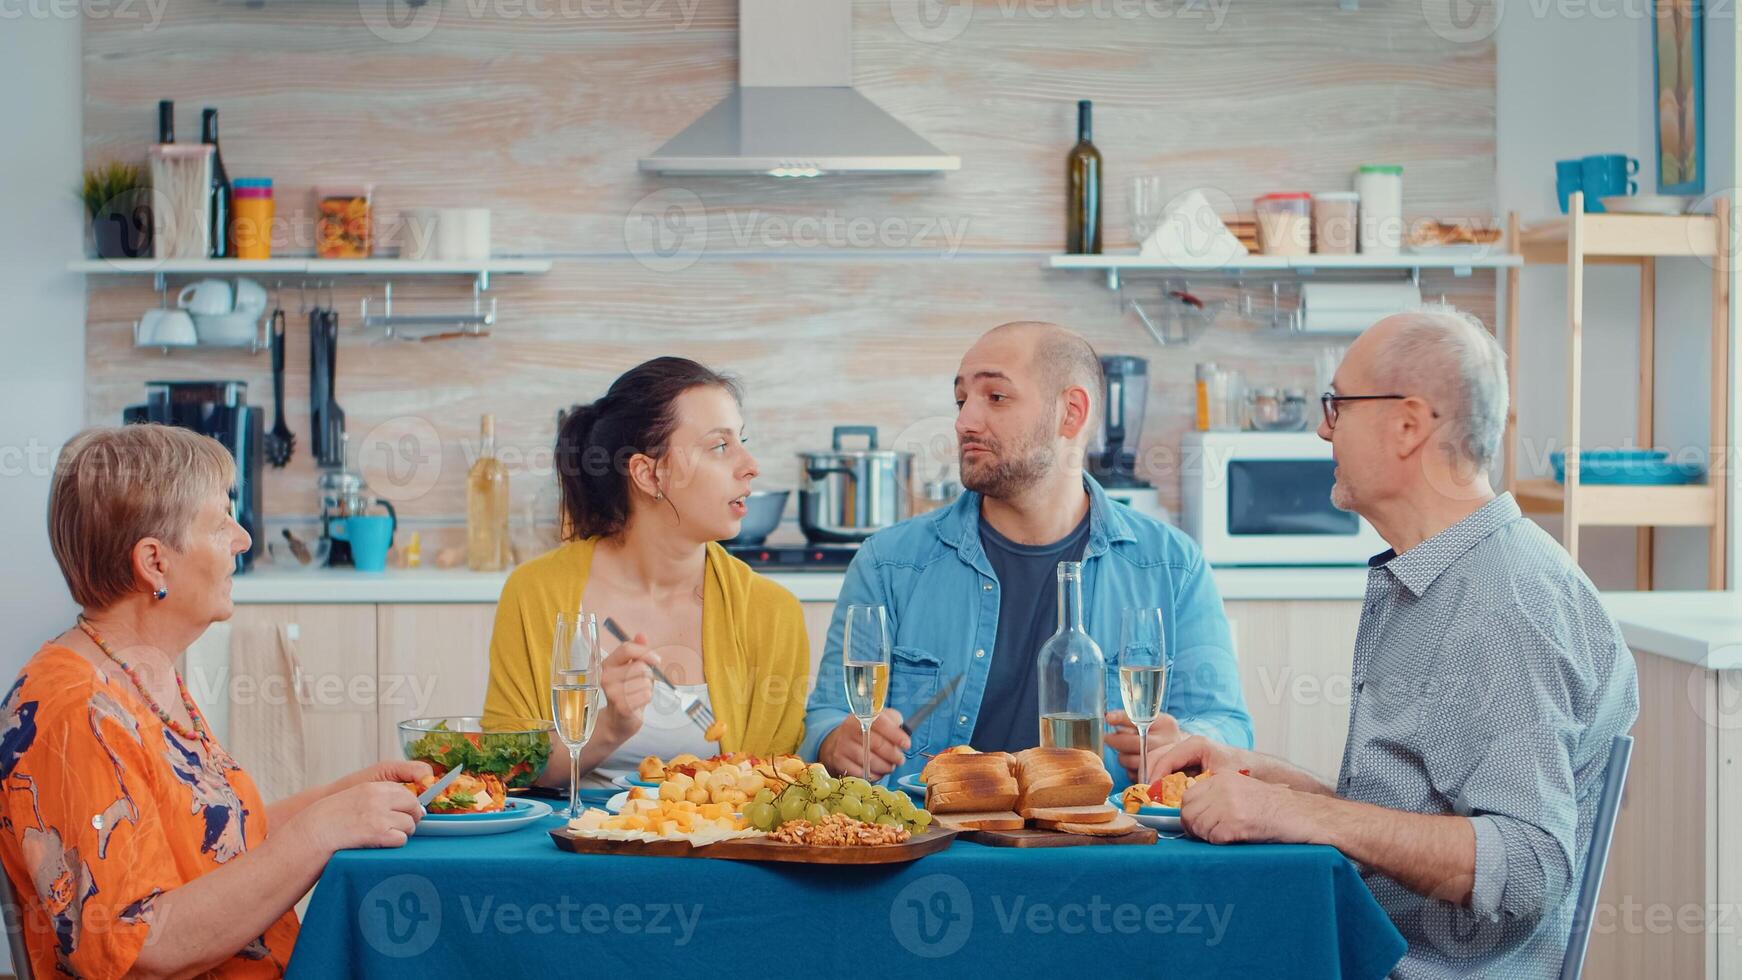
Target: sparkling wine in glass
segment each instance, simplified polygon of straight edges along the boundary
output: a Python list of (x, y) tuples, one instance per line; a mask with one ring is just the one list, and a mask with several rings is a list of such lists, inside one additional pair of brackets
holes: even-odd
[(863, 747), (863, 777), (871, 780), (870, 726), (885, 706), (890, 677), (891, 647), (885, 607), (878, 605), (855, 605), (847, 607), (843, 645), (843, 669), (845, 690), (849, 711), (860, 723)]
[(582, 612), (574, 614), (559, 613), (556, 620), (552, 654), (551, 679), (552, 714), (558, 737), (568, 750), (570, 762), (570, 794), (568, 819), (579, 817), (580, 752), (591, 738), (604, 703), (599, 667), (602, 661), (599, 647), (597, 618), (593, 615)]
[(1121, 693), (1125, 712), (1140, 733), (1140, 782), (1147, 784), (1147, 732), (1164, 707), (1167, 676), (1166, 638), (1163, 628), (1163, 611), (1159, 608), (1128, 608), (1122, 612), (1122, 634), (1119, 676)]

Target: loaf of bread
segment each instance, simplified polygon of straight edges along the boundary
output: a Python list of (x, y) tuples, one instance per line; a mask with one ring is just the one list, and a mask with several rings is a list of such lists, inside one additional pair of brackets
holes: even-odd
[(1015, 810), (1026, 817), (1030, 815), (1027, 811), (1043, 808), (1096, 806), (1105, 805), (1112, 788), (1112, 780), (1100, 758), (1090, 751), (1080, 749), (1037, 747), (1016, 753), (1017, 779), (1020, 789)]
[(927, 785), (926, 808), (936, 814), (1011, 811), (1020, 793), (1014, 768), (1015, 760), (1007, 753), (952, 753), (940, 754), (931, 760), (922, 772), (921, 778)]

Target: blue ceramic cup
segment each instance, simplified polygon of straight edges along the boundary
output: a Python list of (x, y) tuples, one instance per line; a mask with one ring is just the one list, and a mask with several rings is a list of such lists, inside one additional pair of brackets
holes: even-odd
[(1582, 159), (1581, 176), (1581, 188), (1585, 195), (1585, 211), (1590, 212), (1604, 212), (1600, 199), (1607, 196), (1623, 196), (1637, 194), (1637, 183), (1628, 178), (1638, 173), (1639, 160), (1618, 154), (1588, 156)]
[(361, 572), (380, 572), (385, 570), (387, 557), (392, 541), (396, 520), (390, 515), (354, 515), (334, 522), (332, 529), (333, 538), (350, 542), (354, 566)]
[(1560, 211), (1564, 214), (1569, 211), (1571, 194), (1580, 191), (1582, 187), (1583, 159), (1556, 160), (1556, 190)]

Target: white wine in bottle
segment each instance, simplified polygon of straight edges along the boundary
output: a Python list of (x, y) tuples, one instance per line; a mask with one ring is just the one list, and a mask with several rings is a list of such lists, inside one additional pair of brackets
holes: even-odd
[(495, 455), (493, 415), (482, 416), (480, 455), (468, 473), (467, 498), (467, 565), (473, 571), (503, 571), (509, 567), (509, 476), (505, 466)]

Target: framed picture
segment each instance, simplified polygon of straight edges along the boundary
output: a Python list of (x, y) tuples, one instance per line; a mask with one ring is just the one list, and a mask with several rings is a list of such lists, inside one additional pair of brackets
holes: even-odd
[(1657, 120), (1658, 192), (1662, 194), (1699, 195), (1705, 192), (1705, 135), (1703, 65), (1703, 0), (1654, 0), (1655, 101)]

